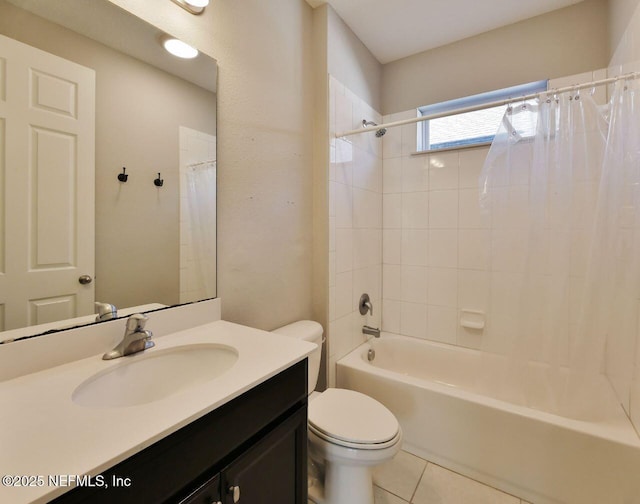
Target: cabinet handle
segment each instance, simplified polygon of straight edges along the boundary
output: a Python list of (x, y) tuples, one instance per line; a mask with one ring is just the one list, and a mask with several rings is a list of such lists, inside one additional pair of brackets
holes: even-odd
[(232, 494), (233, 500), (234, 503), (238, 503), (240, 499), (240, 487), (238, 486), (232, 486), (228, 488), (228, 493)]

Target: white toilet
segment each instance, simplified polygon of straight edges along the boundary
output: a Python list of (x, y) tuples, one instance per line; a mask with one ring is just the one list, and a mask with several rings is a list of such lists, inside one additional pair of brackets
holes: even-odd
[[(358, 392), (344, 389), (330, 388), (321, 393), (314, 392), (319, 374), (323, 327), (315, 321), (299, 321), (272, 331), (279, 334), (316, 343), (319, 348), (309, 357), (308, 380), (309, 403), (308, 418), (309, 452), (311, 459), (324, 468), (324, 504), (373, 504), (374, 500), (371, 468), (390, 459), (401, 449), (402, 432), (395, 416), (382, 404), (370, 397)], [(310, 491), (310, 499), (314, 497)]]

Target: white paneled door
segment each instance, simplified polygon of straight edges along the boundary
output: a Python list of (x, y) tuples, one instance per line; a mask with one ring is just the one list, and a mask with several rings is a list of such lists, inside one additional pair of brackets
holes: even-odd
[(0, 37), (0, 330), (50, 322), (93, 313), (94, 289), (94, 234), (95, 108), (95, 71), (6, 37)]

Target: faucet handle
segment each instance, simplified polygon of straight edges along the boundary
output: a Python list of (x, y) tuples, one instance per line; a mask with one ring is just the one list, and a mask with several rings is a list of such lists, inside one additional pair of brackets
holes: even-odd
[(140, 332), (144, 330), (145, 325), (149, 318), (149, 317), (143, 314), (137, 313), (130, 316), (127, 320), (126, 327), (128, 332)]
[(369, 296), (367, 293), (363, 293), (359, 301), (359, 311), (361, 315), (366, 315), (368, 311), (372, 316), (373, 314), (373, 307)]

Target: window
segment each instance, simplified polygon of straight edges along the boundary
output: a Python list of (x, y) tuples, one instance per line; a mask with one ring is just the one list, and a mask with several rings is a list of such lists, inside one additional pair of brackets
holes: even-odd
[(507, 99), (544, 91), (547, 89), (548, 80), (543, 80), (511, 87), (421, 107), (417, 110), (421, 117), (438, 113), (451, 112), (450, 114), (442, 117), (425, 121), (418, 123), (418, 151), (427, 151), (465, 146), (491, 142), (499, 126), (507, 105), (502, 105), (464, 113), (457, 113), (456, 111), (465, 108)]

